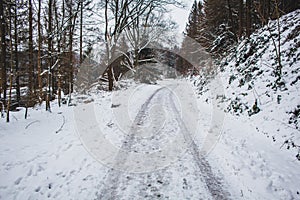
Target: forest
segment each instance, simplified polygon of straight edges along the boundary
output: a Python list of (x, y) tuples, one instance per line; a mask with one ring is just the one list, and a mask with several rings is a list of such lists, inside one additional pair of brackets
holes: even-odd
[[(258, 29), (268, 24), (269, 20), (279, 19), (280, 16), (291, 12), (299, 8), (300, 4), (298, 0), (239, 0), (206, 0), (204, 1), (194, 1), (186, 28), (185, 35), (190, 38), (192, 38), (204, 47), (206, 51), (210, 53), (216, 61), (217, 60), (227, 55), (233, 47), (235, 47), (237, 43), (245, 38), (247, 38)], [(192, 66), (181, 59), (177, 60), (177, 66), (184, 66), (188, 69)], [(183, 40), (181, 48), (188, 51), (188, 47)], [(188, 52), (190, 54), (194, 52)]]
[[(176, 0), (168, 1), (144, 0), (131, 1), (127, 0), (103, 1), (81, 0), (50, 0), (46, 1), (36, 0), (17, 0), (13, 1), (2, 0), (0, 4), (1, 66), (0, 93), (2, 118), (6, 114), (9, 122), (9, 111), (18, 107), (32, 107), (45, 101), (47, 110), (51, 111), (50, 102), (57, 98), (59, 104), (71, 102), (71, 95), (74, 90), (74, 80), (79, 80), (91, 84), (91, 77), (77, 76), (79, 71), (91, 71), (95, 79), (108, 81), (108, 90), (112, 90), (121, 73), (129, 70), (133, 71), (140, 64), (139, 60), (144, 60), (150, 54), (147, 50), (149, 43), (164, 38), (165, 41), (174, 41), (174, 38), (167, 38), (168, 33), (176, 30), (176, 25), (171, 21), (164, 18), (162, 13), (167, 11), (167, 5), (174, 5), (178, 7), (184, 7), (184, 3)], [(277, 19), (283, 15), (299, 8), (299, 1), (291, 0), (206, 0), (193, 3), (188, 22), (186, 26), (185, 36), (193, 39), (216, 59), (226, 55), (230, 49), (240, 40), (247, 37), (258, 28), (268, 24), (268, 20)], [(159, 51), (154, 53), (157, 58), (162, 56), (156, 54), (165, 54), (163, 60), (183, 74), (188, 74), (191, 70), (192, 64), (178, 56)], [(101, 42), (103, 48), (99, 51), (101, 55), (93, 55), (93, 43)], [(174, 51), (183, 51), (188, 54), (194, 53), (188, 51), (184, 39), (182, 44)], [(62, 99), (65, 94), (68, 100)], [(123, 57), (116, 61), (116, 57)], [(84, 61), (86, 66), (82, 68)]]
[[(2, 116), (7, 112), (7, 121), (9, 121), (9, 111), (18, 107), (29, 107), (46, 102), (46, 110), (50, 111), (50, 101), (57, 99), (59, 104), (64, 103), (70, 104), (71, 95), (74, 90), (74, 81), (78, 78), (87, 82), (92, 81), (87, 73), (85, 77), (76, 77), (83, 65), (96, 76), (94, 72), (95, 68), (100, 68), (98, 63), (102, 63), (103, 68), (112, 69), (112, 61), (115, 56), (118, 43), (124, 46), (132, 45), (134, 54), (139, 54), (154, 37), (158, 38), (162, 32), (158, 34), (155, 28), (147, 28), (158, 26), (171, 30), (175, 25), (169, 21), (164, 20), (161, 13), (167, 5), (183, 6), (180, 2), (175, 0), (169, 1), (143, 0), (134, 1), (124, 0), (109, 1), (73, 0), (25, 1), (21, 0), (11, 1), (4, 0), (0, 2), (1, 30), (1, 88), (0, 95)], [(112, 70), (96, 69), (99, 77), (109, 75), (109, 90), (112, 90)], [(92, 55), (93, 44), (100, 44), (100, 48), (105, 47)], [(149, 36), (148, 40), (141, 41), (143, 34)], [(62, 99), (62, 94), (68, 95), (68, 102)], [(96, 61), (98, 54), (103, 56)], [(125, 42), (125, 31), (127, 36)]]

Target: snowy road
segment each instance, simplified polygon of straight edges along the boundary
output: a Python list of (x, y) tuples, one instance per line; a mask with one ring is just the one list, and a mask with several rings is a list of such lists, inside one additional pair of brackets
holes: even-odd
[[(102, 183), (101, 189), (99, 193), (99, 199), (200, 199), (229, 199), (230, 195), (222, 186), (222, 178), (214, 174), (208, 162), (194, 141), (193, 135), (189, 131), (182, 117), (178, 107), (176, 95), (173, 91), (179, 85), (170, 83), (167, 87), (161, 86), (150, 94), (138, 112), (131, 126), (130, 133), (123, 139), (121, 149), (125, 149), (128, 152), (142, 152), (146, 158), (150, 153), (151, 149), (155, 151), (161, 151), (164, 145), (163, 141), (166, 136), (168, 140), (172, 140), (172, 138), (177, 137), (184, 141), (182, 144), (185, 151), (181, 154), (177, 155), (177, 159), (171, 164), (161, 169), (157, 168), (152, 171), (143, 173), (131, 173), (124, 170), (118, 170), (118, 166), (126, 165), (130, 166), (136, 160), (129, 159), (127, 155), (121, 152), (116, 155), (115, 162), (116, 169), (110, 169)], [(168, 159), (166, 153), (156, 159)], [(158, 163), (151, 163), (154, 166)], [(175, 152), (167, 152), (172, 154)]]
[[(44, 107), (29, 109), (29, 118), (24, 120), (24, 110), (12, 113), (12, 122), (8, 124), (1, 120), (0, 125), (0, 199), (8, 200), (13, 199), (59, 199), (74, 200), (85, 199), (89, 200), (102, 199), (255, 199), (299, 199), (299, 163), (285, 151), (270, 143), (264, 135), (257, 132), (257, 125), (247, 118), (237, 118), (228, 114), (223, 118), (215, 118), (218, 112), (224, 113), (215, 109), (211, 98), (207, 95), (197, 96), (192, 88), (187, 88), (191, 84), (185, 80), (165, 80), (156, 85), (134, 84), (125, 89), (109, 93), (95, 90), (89, 95), (77, 96), (77, 106), (69, 107), (65, 105), (60, 108), (53, 102), (52, 113), (44, 111)], [(214, 130), (221, 130), (222, 135), (214, 135)]]

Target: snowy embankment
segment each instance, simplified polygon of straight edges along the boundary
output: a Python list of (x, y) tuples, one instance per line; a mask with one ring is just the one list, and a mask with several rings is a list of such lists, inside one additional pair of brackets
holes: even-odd
[(240, 42), (237, 48), (220, 62), (220, 71), (218, 75), (222, 82), (225, 94), (213, 94), (214, 86), (211, 82), (203, 87), (206, 77), (194, 77), (193, 81), (199, 94), (200, 101), (209, 103), (213, 100), (217, 100), (220, 106), (226, 113), (222, 135), (219, 142), (209, 156), (211, 162), (217, 164), (239, 194), (241, 199), (300, 199), (300, 170), (300, 118), (300, 10), (298, 10), (280, 18), (282, 75), (279, 83), (276, 74), (277, 59), (275, 47), (272, 38), (278, 46), (278, 38), (277, 21), (270, 22), (268, 26), (253, 33), (250, 38)]

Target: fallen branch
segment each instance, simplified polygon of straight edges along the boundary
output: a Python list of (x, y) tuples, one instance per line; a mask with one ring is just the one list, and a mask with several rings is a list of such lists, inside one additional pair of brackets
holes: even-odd
[(17, 122), (18, 120), (13, 114), (12, 116)]
[(294, 127), (293, 127), (286, 123), (279, 120), (273, 119), (275, 121), (280, 123), (286, 127), (287, 128), (289, 128), (297, 131), (300, 132), (300, 130)]
[(62, 131), (63, 128), (65, 124), (65, 119), (64, 115), (62, 115), (63, 117), (63, 123), (60, 128), (56, 131), (56, 135), (57, 134), (61, 131)]
[(25, 128), (26, 129), (28, 129), (31, 125), (35, 123), (39, 122), (41, 121), (38, 120), (34, 121), (28, 124)]

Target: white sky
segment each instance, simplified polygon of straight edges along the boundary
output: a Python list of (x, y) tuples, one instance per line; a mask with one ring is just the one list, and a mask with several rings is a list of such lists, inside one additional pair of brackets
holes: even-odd
[(192, 0), (184, 0), (182, 1), (186, 4), (186, 8), (184, 9), (173, 7), (171, 14), (172, 17), (174, 21), (178, 23), (179, 27), (178, 28), (181, 34), (185, 29), (185, 28), (188, 18), (190, 10), (194, 1)]

